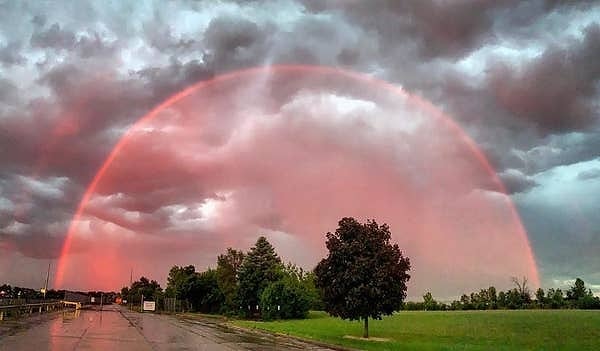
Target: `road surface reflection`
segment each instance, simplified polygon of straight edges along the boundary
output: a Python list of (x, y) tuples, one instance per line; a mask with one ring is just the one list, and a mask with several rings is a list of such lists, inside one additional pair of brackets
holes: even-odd
[(55, 351), (70, 350), (108, 350), (112, 351), (127, 350), (135, 351), (156, 350), (298, 350), (302, 349), (327, 350), (321, 347), (281, 337), (276, 337), (265, 334), (255, 334), (229, 329), (221, 325), (218, 320), (193, 317), (177, 317), (166, 315), (130, 312), (116, 305), (104, 306), (103, 311), (91, 309), (58, 313), (52, 319), (33, 325), (12, 335), (0, 338), (0, 351), (41, 350)]

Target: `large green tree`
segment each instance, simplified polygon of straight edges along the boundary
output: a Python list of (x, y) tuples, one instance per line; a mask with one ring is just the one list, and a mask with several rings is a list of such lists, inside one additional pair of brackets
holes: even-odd
[(222, 293), (218, 286), (216, 269), (209, 269), (208, 270), (200, 273), (196, 273), (189, 277), (184, 287), (184, 294), (192, 306), (192, 310), (208, 313), (215, 313), (220, 312), (224, 298)]
[(368, 318), (381, 319), (383, 315), (390, 315), (395, 311), (399, 310), (406, 295), (407, 288), (406, 284), (410, 277), (408, 273), (410, 266), (409, 259), (403, 255), (397, 244), (390, 244), (391, 234), (388, 226), (384, 224), (380, 226), (373, 220), (361, 223), (353, 218), (344, 218), (339, 221), (337, 230), (333, 233), (326, 233), (327, 240), (326, 245), (330, 254), (320, 262), (315, 269), (317, 287), (322, 289), (325, 310), (332, 315), (346, 319), (364, 321), (364, 337), (368, 339)]
[(281, 260), (276, 253), (273, 247), (265, 237), (261, 236), (245, 257), (238, 273), (239, 281), (238, 300), (248, 317), (251, 316), (260, 302), (260, 298), (265, 288), (271, 283), (278, 281), (282, 276), (283, 266)]
[(174, 297), (180, 299), (187, 299), (185, 292), (187, 288), (186, 286), (191, 278), (196, 274), (194, 265), (189, 265), (184, 267), (180, 267), (176, 265), (171, 268), (169, 274), (167, 278), (167, 286), (165, 290), (165, 295), (168, 297)]
[(576, 301), (589, 295), (592, 295), (591, 291), (588, 290), (585, 286), (585, 285), (584, 281), (580, 278), (576, 278), (576, 279), (573, 286), (568, 290), (566, 294), (568, 300), (574, 300)]
[(236, 297), (238, 292), (239, 282), (238, 275), (245, 256), (243, 252), (230, 248), (228, 248), (226, 253), (218, 256), (217, 261), (216, 275), (219, 288), (223, 294), (224, 298), (224, 312), (235, 312), (237, 309)]
[(423, 306), (424, 310), (428, 310), (433, 311), (438, 309), (439, 307), (438, 303), (433, 297), (431, 293), (432, 292), (426, 292), (426, 293), (423, 297)]
[(158, 282), (154, 280), (150, 280), (143, 276), (137, 281), (133, 282), (129, 290), (128, 299), (132, 302), (136, 303), (140, 303), (142, 299), (147, 300), (157, 301), (160, 306), (162, 294), (162, 290)]

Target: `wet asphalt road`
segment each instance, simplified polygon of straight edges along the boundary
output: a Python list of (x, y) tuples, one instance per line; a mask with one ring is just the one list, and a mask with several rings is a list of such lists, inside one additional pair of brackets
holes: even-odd
[(218, 320), (207, 318), (177, 318), (172, 316), (130, 312), (115, 305), (105, 306), (103, 311), (90, 310), (72, 311), (60, 313), (49, 319), (13, 334), (0, 337), (0, 351), (46, 350), (50, 351), (101, 350), (115, 351), (126, 350), (136, 351), (157, 350), (316, 350), (330, 350), (321, 347), (282, 337), (277, 337), (267, 334), (256, 334), (227, 328), (219, 324)]

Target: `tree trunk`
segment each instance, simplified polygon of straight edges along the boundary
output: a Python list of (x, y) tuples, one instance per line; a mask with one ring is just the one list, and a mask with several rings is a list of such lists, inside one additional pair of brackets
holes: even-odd
[(364, 317), (364, 325), (363, 338), (367, 338), (369, 337), (368, 328), (368, 316)]

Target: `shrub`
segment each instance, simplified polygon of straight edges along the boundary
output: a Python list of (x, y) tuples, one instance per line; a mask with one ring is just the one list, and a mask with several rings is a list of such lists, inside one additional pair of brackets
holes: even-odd
[(300, 283), (289, 278), (285, 278), (276, 282), (269, 284), (262, 294), (260, 301), (261, 312), (262, 318), (266, 320), (281, 319), (306, 318), (311, 302), (310, 298), (307, 291)]

